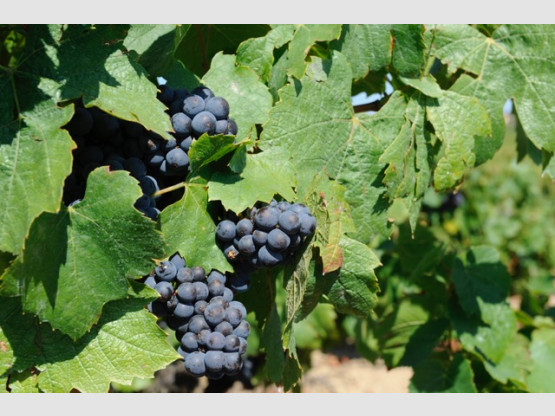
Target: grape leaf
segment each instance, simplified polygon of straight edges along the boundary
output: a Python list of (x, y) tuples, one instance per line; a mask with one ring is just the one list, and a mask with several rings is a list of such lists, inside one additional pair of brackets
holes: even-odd
[(505, 384), (510, 380), (520, 385), (524, 390), (526, 387), (526, 378), (530, 371), (532, 364), (529, 347), (530, 343), (527, 337), (517, 333), (514, 339), (509, 345), (506, 352), (501, 360), (495, 364), (489, 361), (485, 360), (484, 365), (489, 374), (495, 379)]
[[(64, 179), (71, 172), (71, 151), (75, 146), (67, 132), (59, 128), (71, 119), (72, 112), (70, 106), (64, 109), (57, 107), (55, 102), (41, 99), (40, 95), (36, 95), (34, 109), (21, 112), (22, 124), (15, 122), (5, 122), (0, 125), (0, 187), (3, 191), (0, 201), (0, 211), (2, 215), (0, 222), (0, 250), (16, 254), (20, 252), (32, 221), (43, 211), (56, 212), (61, 202)], [(5, 103), (13, 98), (9, 86), (3, 83), (4, 79), (0, 77), (1, 88), (0, 95), (0, 102)], [(36, 174), (40, 172), (41, 180), (37, 180)], [(29, 96), (29, 107), (32, 100)]]
[(531, 392), (544, 393), (555, 393), (555, 331), (551, 328), (542, 328), (535, 330), (532, 334), (532, 340), (530, 346), (530, 352), (532, 360), (532, 366), (531, 371), (526, 381)]
[(219, 53), (230, 54), (235, 53), (239, 44), (244, 41), (250, 38), (263, 37), (270, 29), (269, 25), (257, 24), (242, 25), (236, 24), (197, 24), (191, 27), (177, 51), (177, 57), (192, 71), (200, 77), (211, 67), (210, 63), (214, 56)]
[(134, 377), (145, 378), (152, 377), (155, 371), (165, 367), (180, 357), (172, 346), (167, 343), (167, 335), (156, 323), (156, 318), (143, 308), (144, 300), (129, 299), (107, 304), (101, 319), (91, 331), (75, 342), (57, 332), (53, 332), (45, 325), (40, 327), (41, 353), (36, 366), (41, 372), (38, 379), (40, 389), (46, 392), (68, 392), (74, 388), (82, 392), (107, 392), (111, 381), (129, 385)]
[(130, 58), (122, 49), (121, 41), (124, 36), (126, 25), (102, 25), (94, 27), (75, 25), (65, 27), (40, 25), (29, 40), (29, 47), (28, 57), (18, 71), (22, 72), (22, 76), (34, 81), (41, 90), (59, 101), (76, 99), (82, 97), (85, 107), (96, 106), (119, 118), (139, 123), (165, 138), (170, 139), (171, 124), (163, 104), (156, 99), (157, 87), (150, 82), (144, 69), (134, 62)]
[(258, 76), (251, 68), (244, 66), (235, 66), (235, 56), (218, 53), (213, 59), (209, 70), (202, 79), (203, 83), (213, 91), (216, 95), (224, 97), (228, 101), (230, 108), (230, 117), (236, 121), (238, 127), (237, 140), (241, 140), (250, 135), (256, 124), (262, 124), (267, 120), (269, 111), (272, 105), (272, 98), (267, 88), (260, 80)]
[(238, 145), (235, 142), (234, 136), (229, 136), (219, 135), (211, 136), (204, 134), (196, 140), (194, 140), (188, 153), (190, 165), (190, 177), (194, 177), (198, 170), (202, 167), (212, 162), (220, 159), (228, 153), (236, 149)]
[(323, 171), (346, 187), (345, 198), (352, 208), (351, 212), (357, 231), (353, 236), (363, 242), (367, 242), (377, 233), (388, 234), (386, 203), (380, 198), (386, 188), (380, 186), (380, 174), (385, 165), (378, 160), (386, 144), (381, 142), (378, 133), (384, 131), (383, 137), (389, 142), (391, 138), (386, 133), (388, 116), (387, 111), (379, 112), (374, 116), (362, 115), (358, 117), (354, 115), (350, 95), (352, 78), (351, 71), (345, 57), (336, 51), (330, 62), (315, 58), (302, 79), (286, 86), (280, 90), (280, 100), (273, 108), (261, 135), (260, 147), (265, 151), (271, 148), (279, 147), (284, 149), (298, 173), (298, 194), (303, 198), (313, 177)]
[(233, 270), (221, 250), (216, 243), (216, 226), (208, 213), (208, 192), (202, 184), (189, 184), (182, 199), (164, 209), (160, 215), (161, 230), (169, 247), (169, 252), (179, 252), (190, 266), (201, 266), (207, 270), (215, 269), (224, 272)]
[(410, 382), (409, 391), (415, 393), (419, 392), (438, 393), (476, 393), (477, 391), (473, 380), (474, 374), (470, 361), (461, 354), (456, 354), (451, 362), (432, 357), (418, 365), (414, 369), (414, 374)]
[(241, 173), (237, 174), (228, 172), (217, 171), (210, 177), (208, 192), (210, 201), (220, 200), (225, 208), (237, 213), (254, 206), (257, 201), (269, 203), (276, 194), (280, 194), (288, 201), (294, 201), (296, 197), (293, 189), (296, 185), (295, 169), (288, 163), (286, 154), (280, 149), (272, 149), (258, 154), (247, 154), (246, 163)]
[(394, 45), (392, 56), (392, 65), (399, 74), (403, 76), (416, 76), (420, 74), (422, 66), (425, 62), (425, 48), (423, 36), (424, 29), (423, 25), (415, 24), (392, 25), (392, 33)]
[(83, 335), (98, 319), (103, 306), (108, 301), (125, 297), (128, 289), (127, 276), (141, 276), (149, 273), (154, 265), (153, 260), (163, 255), (165, 246), (160, 234), (155, 229), (155, 223), (132, 207), (142, 193), (137, 181), (126, 172), (121, 171), (111, 172), (104, 166), (93, 171), (88, 177), (86, 194), (81, 202), (56, 214), (44, 213), (32, 225), (23, 253), (7, 271), (6, 281), (16, 281), (19, 293), (23, 298), (24, 311), (36, 314), (43, 320), (75, 339)]
[(156, 76), (160, 75), (171, 66), (177, 48), (185, 36), (191, 25), (159, 24), (132, 24), (129, 28), (127, 35), (124, 40), (123, 45), (126, 49), (135, 51), (139, 56), (138, 63), (142, 65), (151, 75)]
[(10, 375), (9, 383), (10, 393), (39, 393), (40, 391), (38, 385), (38, 374), (29, 370), (21, 373), (14, 373)]
[(377, 72), (385, 68), (391, 62), (392, 48), (392, 40), (391, 25), (375, 24), (352, 24), (343, 26), (340, 39), (335, 41), (331, 42), (330, 47), (344, 54), (352, 67), (353, 80), (358, 80), (364, 78), (370, 71)]
[(237, 51), (237, 64), (247, 66), (251, 68), (258, 73), (264, 83), (268, 81), (274, 60), (274, 49), (280, 47), (285, 43), (291, 40), (295, 32), (296, 26), (291, 24), (274, 25), (271, 30), (263, 37), (247, 39), (238, 46)]
[(555, 129), (554, 113), (555, 95), (552, 90), (555, 83), (555, 75), (552, 62), (555, 58), (554, 35), (553, 25), (503, 25), (496, 29), (490, 38), (476, 29), (465, 25), (441, 25), (432, 27), (430, 33), (434, 38), (433, 53), (445, 63), (463, 69), (472, 75), (462, 75), (453, 90), (466, 95), (476, 97), (486, 107), (492, 121), (493, 140), (483, 139), (476, 143), (477, 164), (489, 159), (501, 144), (503, 138), (505, 125), (501, 109), (508, 98), (513, 98), (516, 110), (528, 137), (539, 148), (553, 152), (555, 148), (555, 140), (552, 133)]
[(274, 305), (266, 320), (260, 343), (260, 346), (266, 350), (266, 361), (265, 366), (268, 379), (276, 383), (280, 383), (282, 380), (283, 371), (285, 363), (285, 354), (282, 346), (281, 335), (282, 334), (280, 318)]

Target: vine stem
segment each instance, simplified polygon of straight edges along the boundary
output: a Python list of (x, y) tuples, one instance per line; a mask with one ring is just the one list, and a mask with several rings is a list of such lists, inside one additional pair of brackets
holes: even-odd
[(381, 100), (377, 100), (369, 103), (361, 104), (353, 106), (354, 112), (356, 113), (360, 113), (370, 111), (379, 111), (382, 106), (383, 106), (383, 102)]
[(186, 187), (188, 185), (184, 182), (179, 182), (181, 183), (176, 184), (160, 190), (154, 193), (153, 196), (155, 198), (169, 192), (182, 188)]

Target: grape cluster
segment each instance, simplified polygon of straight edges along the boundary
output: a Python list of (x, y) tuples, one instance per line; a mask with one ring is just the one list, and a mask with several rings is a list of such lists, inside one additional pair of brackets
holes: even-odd
[(242, 283), (248, 279), (248, 275), (253, 268), (267, 268), (285, 263), (301, 246), (305, 238), (313, 234), (316, 228), (316, 219), (305, 205), (299, 203), (279, 202), (273, 200), (270, 204), (259, 207), (253, 207), (245, 218), (227, 218), (222, 220), (217, 224), (216, 231), (217, 240), (227, 259), (233, 264), (237, 265), (239, 280), (235, 283), (240, 289)]
[(156, 220), (161, 209), (174, 200), (165, 200), (154, 196), (157, 191), (182, 181), (189, 171), (189, 163), (188, 152), (193, 141), (205, 133), (209, 135), (222, 134), (236, 135), (237, 126), (234, 120), (229, 117), (229, 104), (224, 98), (216, 96), (210, 89), (200, 86), (189, 92), (184, 89), (173, 89), (165, 84), (159, 87), (158, 99), (168, 106), (167, 113), (170, 118), (173, 130), (171, 140), (166, 140), (155, 133), (148, 131), (140, 124), (120, 119), (95, 107), (86, 108), (78, 104), (73, 117), (65, 127), (78, 146), (74, 151), (73, 169), (64, 184), (64, 203), (69, 206), (79, 202), (84, 196), (87, 177), (90, 172), (100, 166), (109, 166), (110, 170), (126, 170), (139, 181), (143, 194), (135, 203), (135, 207), (149, 218)]
[(202, 267), (187, 267), (184, 259), (177, 253), (167, 260), (162, 261), (146, 279), (144, 283), (159, 292), (159, 298), (147, 306), (157, 316), (165, 318), (169, 326), (173, 329), (180, 344), (178, 351), (183, 358), (187, 372), (196, 377), (206, 376), (212, 379), (218, 379), (226, 375), (235, 375), (239, 373), (243, 364), (242, 356), (247, 350), (247, 338), (250, 332), (250, 326), (246, 318), (246, 309), (242, 303), (234, 299), (234, 293), (226, 284), (226, 276), (214, 269), (207, 275)]

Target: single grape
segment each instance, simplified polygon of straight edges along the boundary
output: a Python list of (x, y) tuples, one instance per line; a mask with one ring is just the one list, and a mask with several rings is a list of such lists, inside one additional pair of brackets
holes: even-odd
[(205, 107), (205, 102), (203, 98), (198, 95), (194, 94), (187, 97), (183, 100), (183, 104), (182, 111), (190, 118), (192, 119), (200, 112), (204, 111)]
[(207, 111), (201, 111), (193, 117), (191, 124), (192, 131), (194, 136), (198, 137), (205, 133), (210, 135), (214, 134), (216, 127), (216, 120), (215, 116), (211, 113)]
[(233, 291), (229, 288), (228, 287), (224, 287), (224, 290), (222, 296), (227, 302), (231, 302), (233, 300), (234, 294), (233, 296)]
[(214, 296), (210, 299), (209, 304), (214, 304), (222, 306), (224, 309), (228, 307), (229, 303), (223, 296)]
[(193, 283), (186, 282), (180, 284), (177, 288), (177, 296), (180, 302), (187, 303), (194, 303), (196, 300), (196, 289)]
[(236, 227), (235, 223), (229, 220), (223, 220), (218, 223), (216, 230), (216, 235), (219, 240), (223, 242), (227, 242), (231, 241), (235, 238), (236, 234)]
[(215, 116), (216, 120), (225, 120), (228, 118), (230, 109), (229, 104), (224, 98), (216, 96), (208, 99), (205, 102), (205, 110), (211, 112)]
[(174, 315), (180, 318), (189, 318), (193, 316), (195, 312), (195, 310), (194, 305), (190, 304), (182, 303), (178, 303), (173, 311)]
[(226, 319), (226, 311), (224, 307), (220, 305), (214, 304), (209, 303), (204, 312), (204, 316), (207, 322), (210, 326), (215, 327)]
[(172, 126), (175, 132), (175, 137), (179, 139), (183, 139), (187, 137), (191, 134), (191, 121), (192, 121), (190, 117), (183, 113), (179, 112), (171, 116), (171, 120)]
[(196, 334), (192, 332), (187, 332), (181, 337), (180, 341), (181, 345), (185, 351), (190, 352), (192, 352), (198, 349), (198, 339), (197, 334)]
[(298, 214), (304, 213), (309, 214), (310, 214), (309, 208), (304, 205), (305, 204), (296, 203), (294, 204), (292, 204), (289, 209), (294, 212)]
[(170, 152), (171, 150), (176, 148), (178, 146), (177, 141), (175, 138), (170, 138), (169, 140), (165, 141), (165, 143), (161, 146), (166, 153)]
[(116, 160), (111, 159), (104, 162), (104, 163), (109, 166), (111, 172), (112, 171), (124, 170), (124, 166), (121, 162)]
[(268, 236), (268, 233), (265, 232), (260, 230), (254, 230), (252, 234), (254, 244), (260, 246), (266, 244)]
[(238, 242), (237, 247), (240, 253), (248, 255), (254, 254), (256, 252), (256, 248), (253, 240), (253, 236), (251, 235), (244, 235)]
[(223, 370), (224, 360), (224, 353), (221, 351), (208, 350), (205, 354), (204, 360), (205, 362), (205, 368), (210, 371), (215, 372)]
[(237, 352), (225, 352), (224, 355), (224, 361), (223, 366), (224, 372), (228, 375), (233, 375), (238, 374), (242, 367), (242, 360), (240, 354)]
[(172, 295), (168, 301), (166, 303), (168, 310), (172, 311), (175, 310), (175, 309), (179, 302), (176, 295), (174, 294), (172, 294)]
[(206, 330), (210, 329), (210, 328), (206, 320), (203, 315), (193, 315), (190, 319), (188, 327), (189, 330), (194, 333), (198, 334), (203, 330), (207, 329)]
[(262, 266), (267, 267), (271, 267), (276, 265), (283, 260), (283, 255), (279, 252), (273, 250), (266, 245), (263, 245), (258, 251), (258, 260)]
[(232, 262), (236, 260), (238, 258), (240, 253), (239, 252), (236, 247), (232, 244), (231, 244), (224, 249), (224, 254), (228, 260)]
[(228, 322), (227, 321), (223, 321), (214, 328), (214, 332), (219, 332), (226, 336), (233, 334), (234, 327)]
[(268, 206), (264, 206), (257, 211), (254, 217), (254, 220), (256, 227), (264, 231), (269, 231), (275, 227), (278, 223), (280, 212), (277, 207)]
[(226, 276), (218, 271), (216, 270), (212, 270), (207, 277), (207, 283), (209, 284), (213, 282), (214, 281), (219, 281), (224, 284), (225, 284), (226, 280)]
[(253, 230), (254, 227), (252, 222), (248, 219), (243, 219), (236, 223), (236, 238), (240, 238), (246, 235), (248, 235), (252, 234)]
[(235, 301), (229, 301), (229, 307), (232, 307), (239, 310), (241, 313), (242, 319), (246, 318), (247, 312), (245, 307), (241, 302), (233, 300)]
[(243, 318), (241, 310), (238, 309), (230, 306), (226, 310), (226, 316), (227, 320), (234, 328), (238, 326), (241, 322)]
[(228, 129), (227, 134), (234, 135), (236, 135), (238, 131), (238, 127), (234, 119), (230, 118), (228, 120)]
[(207, 345), (208, 348), (212, 350), (223, 350), (225, 345), (226, 338), (222, 333), (218, 332), (212, 332), (208, 338)]
[(165, 301), (157, 300), (155, 300), (147, 305), (147, 307), (149, 311), (150, 312), (158, 317), (165, 317), (169, 315), (170, 315), (170, 311), (168, 309)]
[(210, 295), (211, 296), (222, 296), (224, 292), (225, 286), (225, 284), (217, 280), (214, 281), (208, 284), (207, 288)]
[(161, 281), (157, 283), (156, 284), (154, 288), (159, 294), (161, 298), (158, 298), (162, 301), (168, 301), (171, 297), (172, 296), (174, 291), (172, 286), (170, 282), (165, 281)]
[(289, 210), (285, 210), (280, 214), (278, 221), (279, 226), (281, 230), (290, 235), (295, 234), (300, 230), (301, 226), (301, 222), (298, 214), (293, 211)]
[(155, 277), (151, 275), (149, 275), (144, 282), (146, 285), (152, 288), (154, 288), (157, 282), (156, 281)]
[(246, 339), (250, 333), (250, 325), (247, 320), (242, 320), (239, 324), (233, 331), (234, 334), (241, 338), (242, 338)]
[(317, 225), (315, 217), (308, 213), (300, 213), (299, 216), (301, 224), (300, 228), (299, 233), (301, 236), (305, 237), (314, 233)]
[(198, 351), (189, 353), (185, 359), (185, 368), (191, 375), (199, 377), (204, 375), (206, 371), (205, 360), (205, 353)]
[(239, 337), (240, 346), (239, 347), (239, 351), (238, 351), (241, 355), (246, 353), (248, 345), (246, 339), (241, 337)]
[(196, 302), (195, 301), (194, 309), (196, 314), (204, 315), (204, 312), (207, 306), (208, 306), (208, 302), (205, 300), (200, 300)]
[(184, 268), (186, 265), (185, 259), (178, 253), (176, 253), (169, 257), (169, 261), (173, 263), (178, 271)]
[(212, 332), (210, 329), (202, 329), (198, 334), (197, 336), (198, 340), (198, 345), (201, 347), (205, 347), (208, 345), (208, 341), (210, 336)]
[(282, 213), (286, 211), (290, 208), (291, 204), (289, 202), (285, 201), (281, 201), (277, 203), (277, 206), (278, 208)]
[(166, 158), (167, 168), (168, 168), (175, 173), (182, 172), (188, 168), (189, 164), (189, 159), (186, 153), (182, 149), (178, 147), (173, 149), (166, 154)]
[(150, 155), (147, 161), (148, 164), (153, 167), (160, 167), (160, 166), (165, 160), (165, 156), (163, 152), (161, 151), (156, 151), (154, 154)]
[(181, 141), (179, 145), (181, 149), (187, 152), (189, 151), (193, 141), (193, 138), (190, 136), (188, 136)]
[(144, 194), (149, 195), (151, 195), (160, 190), (157, 182), (155, 178), (149, 175), (146, 175), (139, 178), (139, 184)]
[(142, 194), (142, 196), (137, 199), (134, 205), (135, 208), (144, 212), (147, 209), (155, 204), (154, 200), (151, 196)]
[(230, 334), (225, 337), (225, 341), (223, 350), (226, 352), (235, 352), (239, 351), (240, 343), (239, 338), (238, 336), (234, 334)]
[(184, 351), (181, 346), (178, 346), (177, 351), (179, 355), (181, 355), (184, 360), (185, 360), (190, 353), (191, 352)]
[(200, 282), (204, 280), (206, 276), (205, 269), (199, 266), (196, 266), (192, 268), (193, 280), (193, 281), (198, 282)]
[(154, 270), (158, 280), (162, 280), (170, 282), (173, 281), (177, 273), (177, 269), (174, 264), (169, 261), (163, 260)]
[(268, 235), (267, 247), (278, 252), (282, 252), (286, 250), (289, 246), (291, 241), (290, 237), (284, 232), (280, 229), (277, 228), (270, 231)]
[(125, 161), (124, 165), (125, 169), (129, 171), (133, 177), (138, 178), (147, 175), (147, 170), (145, 165), (142, 160), (136, 157), (130, 157)]
[(160, 210), (155, 207), (148, 207), (145, 211), (145, 215), (154, 221), (156, 221), (160, 213)]
[(228, 120), (224, 120), (226, 119), (222, 120), (217, 120), (214, 134), (227, 134), (228, 130)]

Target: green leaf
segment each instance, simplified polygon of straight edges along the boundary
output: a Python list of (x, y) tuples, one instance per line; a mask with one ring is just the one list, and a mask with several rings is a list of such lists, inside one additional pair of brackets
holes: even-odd
[[(60, 205), (64, 180), (71, 171), (71, 151), (75, 146), (68, 133), (59, 128), (70, 120), (72, 113), (70, 106), (62, 110), (51, 100), (42, 100), (37, 93), (34, 108), (21, 113), (22, 123), (6, 121), (0, 125), (0, 187), (3, 191), (0, 200), (0, 211), (2, 215), (0, 222), (0, 250), (16, 254), (20, 252), (32, 221), (42, 212), (56, 212)], [(9, 101), (13, 99), (10, 86), (5, 84), (0, 87), (0, 105), (4, 104), (11, 105)], [(0, 85), (4, 79), (0, 75)], [(35, 175), (40, 173), (40, 181)]]
[(233, 270), (221, 250), (217, 245), (215, 236), (216, 226), (208, 213), (208, 193), (204, 186), (199, 184), (189, 184), (182, 199), (164, 209), (160, 215), (161, 229), (169, 248), (169, 252), (179, 252), (190, 265), (203, 267), (207, 270), (215, 269), (224, 272)]
[(68, 392), (74, 388), (84, 393), (95, 392), (107, 392), (111, 381), (129, 385), (135, 377), (142, 378), (153, 377), (155, 371), (163, 368), (180, 357), (172, 346), (167, 343), (167, 335), (156, 323), (156, 317), (143, 308), (144, 300), (132, 300), (115, 301), (107, 305), (100, 321), (91, 331), (74, 343), (67, 337), (46, 328), (41, 328), (42, 345), (40, 363), (36, 365), (41, 371), (39, 378), (39, 387), (46, 392)]
[(555, 148), (555, 139), (552, 133), (555, 129), (554, 113), (555, 95), (553, 89), (555, 82), (555, 74), (552, 68), (552, 63), (555, 58), (554, 25), (503, 25), (496, 29), (490, 38), (473, 28), (465, 25), (444, 25), (431, 28), (434, 39), (434, 52), (443, 62), (455, 67), (462, 68), (474, 76), (462, 76), (453, 89), (460, 93), (478, 98), (487, 109), (492, 121), (493, 140), (481, 140), (476, 144), (477, 162), (481, 163), (491, 157), (500, 145), (504, 134), (504, 122), (501, 109), (508, 98), (513, 98), (516, 110), (528, 137), (539, 148), (553, 152)]
[(282, 345), (281, 334), (282, 334), (280, 318), (274, 305), (267, 319), (264, 328), (260, 344), (263, 349), (264, 347), (266, 354), (266, 366), (267, 376), (269, 380), (275, 383), (281, 383), (283, 375), (283, 371), (285, 363), (285, 354)]
[(157, 24), (132, 24), (129, 28), (127, 35), (124, 40), (123, 45), (126, 49), (135, 51), (139, 56), (138, 62), (153, 76), (159, 76), (172, 65), (177, 48), (185, 36), (191, 25)]
[(272, 97), (267, 88), (260, 80), (258, 75), (251, 68), (244, 66), (235, 66), (235, 56), (218, 53), (212, 60), (210, 69), (204, 76), (202, 80), (205, 85), (214, 91), (215, 95), (224, 97), (228, 101), (230, 108), (230, 117), (236, 121), (238, 127), (237, 140), (240, 140), (250, 135), (256, 124), (263, 124), (268, 118), (268, 113), (272, 106)]
[(526, 389), (526, 378), (530, 371), (532, 364), (529, 347), (530, 343), (527, 337), (517, 333), (512, 341), (509, 345), (502, 359), (496, 364), (489, 361), (484, 361), (484, 365), (489, 374), (495, 379), (502, 383), (506, 384), (510, 380), (518, 384), (524, 389)]
[(345, 55), (352, 69), (353, 80), (358, 80), (363, 78), (370, 72), (377, 72), (382, 70), (391, 62), (392, 48), (391, 50), (392, 40), (391, 25), (381, 24), (351, 24), (349, 25), (343, 25), (340, 39), (332, 42), (330, 46), (334, 49), (339, 51)]
[(414, 77), (419, 75), (425, 62), (424, 52), (425, 48), (423, 38), (424, 26), (417, 24), (403, 24), (401, 25), (393, 25), (392, 30), (393, 44), (392, 65), (399, 74), (406, 77)]
[(488, 246), (475, 246), (470, 249), (466, 256), (466, 265), (457, 259), (453, 268), (453, 278), (459, 302), (468, 316), (480, 316), (481, 311), (479, 304), (480, 301), (491, 304), (503, 303), (506, 299), (509, 293), (510, 283), (510, 278), (505, 267), (500, 261), (499, 253), (495, 248)]
[(285, 25), (276, 25), (263, 37), (248, 39), (241, 43), (237, 49), (237, 64), (250, 67), (261, 76), (262, 81), (266, 82), (269, 80), (270, 74), (274, 60), (274, 49), (280, 47), (286, 42), (290, 41), (294, 34), (296, 26), (289, 23)]
[(109, 301), (125, 297), (128, 289), (127, 276), (135, 277), (148, 274), (154, 264), (153, 260), (164, 254), (164, 244), (159, 233), (155, 231), (155, 223), (133, 208), (134, 203), (142, 194), (137, 181), (126, 172), (120, 171), (112, 172), (102, 167), (92, 171), (88, 178), (86, 194), (81, 202), (56, 214), (44, 213), (33, 223), (22, 255), (18, 257), (8, 271), (5, 280), (17, 282), (18, 294), (22, 295), (24, 311), (33, 313), (56, 328), (76, 339), (83, 335), (99, 318), (103, 305)]
[(434, 185), (437, 190), (446, 190), (454, 188), (461, 180), (466, 169), (473, 167), (476, 160), (475, 152), (479, 152), (474, 145), (475, 136), (485, 137), (491, 134), (491, 127), (486, 109), (474, 98), (462, 95), (446, 90), (441, 97), (436, 99), (438, 104), (434, 106), (431, 102), (427, 107), (427, 114), (434, 127), (436, 134), (443, 143), (443, 156), (438, 162), (434, 174)]
[(432, 357), (414, 368), (414, 374), (410, 382), (409, 391), (413, 393), (476, 393), (477, 389), (473, 381), (474, 374), (472, 370), (470, 361), (464, 358), (463, 354), (456, 354), (451, 362)]
[(9, 381), (9, 386), (11, 393), (39, 393), (40, 391), (38, 387), (38, 374), (34, 373), (29, 370), (21, 373), (15, 373), (11, 374)]
[(341, 25), (335, 24), (305, 24), (298, 25), (294, 35), (289, 44), (288, 49), (288, 74), (297, 78), (301, 78), (304, 74), (307, 65), (305, 61), (307, 55), (312, 45), (319, 41), (330, 41), (339, 38), (341, 31)]
[[(339, 243), (343, 251), (344, 257), (343, 265), (339, 271), (339, 277), (331, 286), (328, 296), (331, 302), (339, 312), (349, 314), (365, 317), (370, 315), (377, 301), (377, 293), (379, 289), (378, 283), (374, 271), (381, 263), (372, 250), (365, 245), (344, 235)], [(326, 279), (328, 276), (321, 276), (320, 279)]]
[(530, 392), (541, 393), (555, 393), (555, 330), (548, 328), (541, 328), (536, 330), (532, 334), (532, 341), (530, 345), (530, 352), (532, 360), (532, 366), (530, 374), (526, 380), (529, 388)]
[(230, 54), (235, 53), (239, 45), (244, 41), (251, 38), (255, 38), (264, 36), (270, 28), (268, 25), (258, 24), (250, 24), (246, 25), (234, 24), (196, 24), (191, 27), (180, 46), (177, 52), (177, 57), (192, 71), (200, 77), (210, 68), (210, 62), (215, 55), (221, 52), (225, 54)]
[(216, 171), (211, 177), (208, 185), (209, 201), (219, 200), (225, 208), (237, 213), (254, 206), (257, 201), (269, 203), (277, 193), (289, 201), (297, 199), (293, 189), (296, 185), (295, 170), (289, 163), (285, 152), (278, 148), (255, 154), (247, 154), (245, 165), (241, 173), (237, 174), (229, 172)]
[(188, 153), (190, 165), (190, 176), (194, 177), (195, 173), (202, 167), (212, 162), (220, 159), (224, 156), (238, 147), (235, 143), (235, 137), (220, 135), (211, 136), (204, 134), (196, 140), (194, 140)]
[(77, 25), (69, 25), (61, 30), (56, 26), (39, 25), (32, 33), (33, 37), (28, 41), (32, 46), (25, 64), (19, 69), (24, 77), (33, 81), (46, 93), (59, 101), (76, 99), (81, 97), (86, 107), (96, 106), (117, 117), (138, 123), (166, 138), (170, 139), (171, 124), (164, 105), (156, 99), (157, 88), (148, 78), (146, 72), (122, 50), (122, 41), (126, 25), (101, 25), (93, 27)]
[[(384, 166), (378, 160), (385, 146), (377, 136), (377, 130), (387, 128), (382, 112), (385, 108), (374, 116), (354, 116), (350, 95), (352, 79), (351, 70), (344, 56), (335, 52), (330, 62), (314, 58), (305, 75), (302, 79), (280, 89), (280, 100), (270, 112), (270, 118), (263, 128), (260, 145), (264, 151), (277, 147), (284, 148), (298, 174), (298, 192), (302, 199), (313, 177), (323, 171), (346, 187), (345, 198), (352, 208), (351, 212), (357, 229), (355, 237), (363, 242), (368, 242), (373, 234), (379, 233), (388, 234), (386, 204), (380, 198), (384, 190), (379, 184), (380, 173)], [(390, 137), (383, 134), (389, 142)]]

